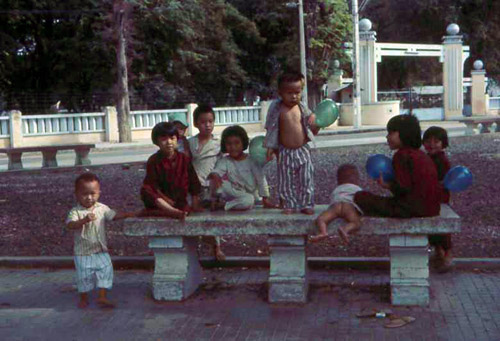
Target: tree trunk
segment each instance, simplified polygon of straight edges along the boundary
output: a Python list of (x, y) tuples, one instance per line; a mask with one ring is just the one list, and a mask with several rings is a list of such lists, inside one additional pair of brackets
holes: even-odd
[(124, 35), (124, 11), (120, 10), (116, 17), (117, 19), (118, 38), (117, 43), (117, 64), (118, 68), (117, 91), (117, 106), (119, 136), (119, 142), (132, 142), (130, 119), (130, 106), (128, 88), (128, 81), (126, 52), (126, 43)]

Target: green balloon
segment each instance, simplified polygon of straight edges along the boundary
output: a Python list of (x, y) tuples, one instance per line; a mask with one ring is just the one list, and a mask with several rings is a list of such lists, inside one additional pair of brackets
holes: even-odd
[(316, 125), (321, 128), (327, 127), (334, 123), (337, 119), (339, 115), (339, 110), (337, 105), (332, 99), (326, 99), (319, 103), (314, 111), (316, 118)]
[(249, 146), (249, 150), (250, 158), (255, 162), (262, 167), (263, 166), (267, 163), (266, 157), (267, 151), (267, 147), (266, 149), (263, 145), (264, 140), (264, 136), (255, 136), (250, 142)]

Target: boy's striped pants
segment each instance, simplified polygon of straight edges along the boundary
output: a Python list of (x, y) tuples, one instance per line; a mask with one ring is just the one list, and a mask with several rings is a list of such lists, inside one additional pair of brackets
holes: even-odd
[(310, 149), (307, 144), (299, 148), (295, 149), (286, 148), (280, 145), (279, 149), (278, 166), (278, 189), (279, 195), (285, 209), (294, 209), (313, 208), (314, 204), (314, 181), (313, 177), (314, 171), (314, 167), (311, 158)]

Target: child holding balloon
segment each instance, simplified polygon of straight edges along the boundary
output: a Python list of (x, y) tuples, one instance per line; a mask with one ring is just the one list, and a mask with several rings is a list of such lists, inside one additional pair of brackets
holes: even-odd
[(328, 237), (327, 228), (328, 224), (335, 219), (340, 218), (345, 220), (347, 224), (338, 228), (338, 232), (345, 244), (348, 244), (348, 234), (360, 228), (360, 215), (363, 211), (353, 202), (354, 194), (362, 190), (360, 186), (360, 178), (358, 170), (353, 164), (342, 164), (337, 171), (337, 183), (338, 185), (332, 193), (330, 199), (330, 207), (319, 215), (315, 222), (319, 229), (319, 234), (310, 238), (312, 242), (316, 242)]
[(221, 153), (228, 153), (228, 155), (218, 160), (213, 170), (209, 176), (212, 199), (212, 210), (217, 209), (221, 203), (225, 210), (247, 210), (253, 207), (257, 198), (261, 195), (264, 208), (277, 208), (269, 200), (269, 188), (261, 167), (244, 152), (248, 147), (249, 143), (249, 139), (245, 129), (236, 125), (228, 127), (223, 131), (221, 139)]
[(267, 161), (271, 160), (273, 155), (277, 155), (278, 177), (278, 191), (284, 214), (290, 214), (296, 211), (310, 215), (314, 214), (314, 204), (313, 200), (314, 194), (313, 173), (314, 169), (309, 148), (308, 142), (313, 140), (319, 129), (315, 123), (315, 115), (305, 106), (301, 102), (301, 95), (304, 84), (304, 76), (299, 73), (288, 73), (281, 76), (278, 82), (278, 91), (280, 99), (273, 101), (268, 110), (265, 127), (266, 131), (264, 145), (267, 149)]
[(358, 191), (354, 197), (354, 203), (358, 205), (366, 216), (373, 216), (405, 218), (435, 216), (440, 214), (440, 192), (437, 171), (430, 157), (420, 150), (422, 142), (420, 125), (416, 116), (411, 115), (399, 115), (390, 119), (387, 125), (387, 140), (390, 150), (397, 150), (393, 157), (392, 162), (394, 173), (394, 180), (386, 182), (381, 173), (377, 180), (380, 186), (390, 190), (394, 196), (389, 197), (376, 195), (367, 191)]
[[(450, 163), (444, 151), (444, 149), (448, 147), (448, 136), (446, 130), (440, 127), (432, 126), (425, 131), (423, 137), (423, 144), (426, 151), (436, 166), (440, 188), (442, 203), (449, 203), (450, 197), (450, 191), (444, 187), (443, 181), (445, 176), (450, 169)], [(443, 234), (439, 235), (429, 235), (429, 244), (435, 247), (437, 259), (440, 264), (439, 271), (441, 272), (445, 272), (451, 269), (452, 261), (452, 247), (451, 234)]]

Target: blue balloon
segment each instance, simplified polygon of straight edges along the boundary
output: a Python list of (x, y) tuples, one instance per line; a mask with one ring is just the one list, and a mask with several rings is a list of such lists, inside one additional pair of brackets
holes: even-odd
[(382, 173), (383, 179), (386, 182), (392, 181), (394, 178), (394, 173), (392, 165), (392, 160), (388, 157), (382, 154), (375, 154), (368, 157), (366, 164), (366, 170), (369, 176), (374, 179), (378, 179), (380, 177), (380, 173)]
[(468, 188), (473, 182), (473, 178), (472, 174), (469, 169), (463, 166), (455, 166), (448, 171), (444, 178), (443, 183), (445, 188), (452, 192), (459, 192), (464, 190)]

